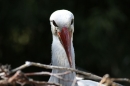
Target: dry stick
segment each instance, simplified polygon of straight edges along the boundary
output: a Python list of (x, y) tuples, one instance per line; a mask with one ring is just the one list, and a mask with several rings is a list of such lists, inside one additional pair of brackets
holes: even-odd
[(130, 79), (126, 78), (111, 78), (111, 80), (116, 81), (122, 81), (129, 82), (130, 84)]
[(66, 71), (61, 73), (56, 73), (56, 75), (65, 75), (73, 72), (70, 71)]
[[(44, 86), (42, 85), (46, 86), (51, 85), (56, 86), (60, 86), (60, 84), (56, 83), (47, 82), (41, 81), (35, 81), (32, 79), (27, 78), (24, 73), (20, 72), (22, 71), (17, 71), (14, 75), (7, 80), (9, 82), (7, 83), (13, 84), (13, 82), (15, 82), (21, 85), (22, 86), (26, 84), (31, 84), (29, 85), (35, 84), (37, 86), (37, 85), (40, 86), (38, 85)], [(1, 85), (1, 84), (0, 83), (0, 85)]]
[(36, 73), (25, 73), (26, 76), (30, 76), (41, 75), (51, 75), (57, 78), (62, 79), (64, 79), (62, 77), (55, 74), (54, 74), (47, 72), (41, 72), (43, 73), (39, 72), (41, 73), (38, 72)]
[(70, 71), (62, 72), (63, 73), (58, 73), (52, 74), (54, 73), (47, 72), (43, 71), (45, 72), (37, 72), (29, 73), (25, 73), (26, 76), (30, 76), (41, 75), (55, 75), (53, 76), (57, 75), (55, 76), (65, 75), (71, 73)]
[(27, 83), (32, 83), (36, 85), (37, 86), (49, 86), (47, 85), (51, 86), (49, 85), (56, 86), (62, 86), (60, 84), (56, 83), (47, 82), (41, 81), (30, 81)]
[(71, 72), (69, 71), (65, 71), (67, 72), (52, 74), (54, 73), (44, 72), (39, 72), (29, 73), (25, 73), (26, 76), (30, 76), (41, 75), (51, 75), (62, 80), (72, 82), (72, 80), (65, 79), (60, 76), (61, 75), (69, 74)]
[[(12, 70), (11, 73), (13, 73), (19, 70), (21, 70), (28, 67), (33, 66), (35, 66), (48, 69), (55, 69), (66, 70), (76, 72), (81, 74), (87, 76), (87, 78), (95, 80), (100, 80), (103, 78), (96, 75), (82, 71), (71, 68), (62, 67), (56, 66), (47, 65), (39, 63), (32, 62), (26, 61), (25, 64), (24, 64), (19, 67)], [(123, 86), (119, 84), (117, 84), (120, 86)]]
[(33, 66), (35, 66), (48, 69), (55, 69), (66, 70), (76, 72), (84, 75), (91, 79), (96, 80), (101, 80), (102, 78), (96, 75), (89, 73), (78, 70), (71, 68), (62, 67), (56, 66), (47, 65), (33, 62), (26, 61), (28, 62), (24, 62), (26, 63), (24, 64), (19, 67), (12, 70), (11, 73), (13, 73), (19, 70), (21, 70), (28, 67)]
[(49, 86), (47, 85), (51, 86), (49, 85), (58, 86), (62, 86), (60, 84), (56, 83), (47, 82), (43, 81), (35, 81), (32, 79), (28, 79), (25, 75), (24, 77), (25, 74), (20, 71), (17, 71), (13, 76), (9, 77), (7, 78), (9, 79), (1, 80), (0, 81), (0, 86), (4, 86), (11, 85), (15, 86), (16, 83), (21, 85), (22, 86), (26, 84), (30, 84), (31, 85), (35, 84), (35, 86)]

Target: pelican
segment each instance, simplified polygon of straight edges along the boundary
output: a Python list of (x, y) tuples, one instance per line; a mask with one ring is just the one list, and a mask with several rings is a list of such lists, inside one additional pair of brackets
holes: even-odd
[[(73, 40), (74, 24), (74, 16), (70, 11), (66, 10), (58, 10), (54, 12), (53, 12), (50, 17), (50, 21), (52, 34), (53, 39), (52, 44), (52, 65), (57, 66), (72, 68), (76, 69), (75, 68), (75, 56), (73, 44)], [(59, 79), (53, 76), (50, 77), (48, 82), (50, 82), (62, 84), (62, 86), (72, 86), (73, 82), (72, 82), (75, 78), (76, 77), (76, 73), (75, 72), (71, 72), (71, 73), (64, 75), (60, 76), (65, 80)], [(100, 86), (98, 85), (99, 83), (94, 81), (88, 80), (78, 80), (74, 86)], [(66, 71), (64, 70), (60, 70), (54, 69), (53, 68), (52, 73), (61, 73)], [(70, 80), (71, 81), (64, 81), (66, 80)], [(106, 86), (104, 85), (99, 85), (102, 86)]]

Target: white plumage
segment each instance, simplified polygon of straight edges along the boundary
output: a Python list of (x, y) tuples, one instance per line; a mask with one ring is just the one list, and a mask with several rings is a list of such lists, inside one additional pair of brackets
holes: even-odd
[[(70, 11), (66, 10), (58, 10), (51, 14), (53, 15), (50, 16), (50, 20), (52, 35), (53, 39), (52, 46), (52, 65), (57, 66), (68, 67), (75, 68), (75, 57), (73, 45), (73, 40), (74, 24), (74, 17), (72, 13)], [(62, 84), (64, 86), (71, 86), (73, 82), (70, 82), (73, 81), (76, 77), (76, 73), (74, 72), (72, 73), (61, 76), (63, 79), (67, 80), (71, 80), (69, 83), (69, 81), (65, 81), (57, 78), (53, 76), (50, 77), (49, 82), (52, 82)], [(74, 85), (77, 86), (98, 86), (99, 83), (97, 82), (92, 81), (88, 80), (80, 80)], [(53, 68), (52, 73), (59, 73), (64, 72), (66, 71), (54, 69)], [(102, 86), (106, 86), (104, 85), (99, 85)]]

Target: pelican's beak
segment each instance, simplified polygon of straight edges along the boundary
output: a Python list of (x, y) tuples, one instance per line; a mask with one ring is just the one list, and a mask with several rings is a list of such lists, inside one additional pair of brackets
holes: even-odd
[(63, 27), (60, 32), (57, 33), (61, 43), (63, 46), (66, 52), (67, 56), (70, 66), (71, 68), (72, 66), (72, 62), (71, 49), (71, 31), (69, 31), (69, 29), (65, 27)]

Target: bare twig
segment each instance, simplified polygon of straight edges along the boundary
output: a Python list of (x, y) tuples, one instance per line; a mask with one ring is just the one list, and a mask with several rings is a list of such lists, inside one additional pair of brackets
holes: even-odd
[[(17, 84), (15, 83), (23, 85), (25, 84), (29, 84), (32, 85), (30, 84), (37, 86), (60, 86), (60, 84), (47, 82), (41, 81), (36, 81), (32, 79), (29, 79), (28, 76), (41, 75), (48, 75), (53, 76), (65, 81), (73, 82), (72, 86), (76, 86), (75, 85), (77, 81), (76, 78), (73, 80), (67, 80), (61, 77), (63, 75), (65, 75), (73, 72), (77, 72), (77, 73), (87, 77), (89, 79), (96, 80), (100, 81), (98, 80), (102, 80), (100, 82), (101, 84), (105, 84), (107, 86), (123, 86), (119, 84), (112, 81), (125, 81), (130, 83), (130, 79), (124, 78), (110, 78), (109, 75), (106, 74), (105, 76), (101, 77), (98, 76), (93, 74), (78, 70), (72, 68), (68, 68), (56, 66), (47, 65), (38, 63), (32, 62), (27, 61), (27, 62), (19, 67), (16, 68), (12, 70), (8, 70), (11, 68), (8, 66), (7, 67), (5, 66), (6, 67), (2, 66), (0, 68), (0, 77), (4, 80), (0, 80), (0, 86), (5, 86), (9, 84)], [(54, 74), (55, 73), (45, 72), (40, 72), (26, 73), (22, 73), (20, 70), (24, 69), (28, 67), (31, 67), (29, 66), (33, 66), (49, 69), (65, 70), (66, 70), (66, 72), (60, 73), (56, 73)]]
[(126, 78), (110, 78), (109, 74), (105, 74), (100, 82), (102, 84), (104, 84), (108, 86), (122, 86), (119, 84), (112, 81), (125, 81), (130, 83), (130, 80)]
[(29, 73), (25, 73), (26, 76), (30, 76), (41, 75), (51, 75), (49, 76), (54, 75), (59, 75), (57, 76), (61, 75), (65, 75), (71, 73), (71, 71), (61, 72), (63, 73), (58, 73), (52, 74), (54, 73), (47, 72), (43, 71), (45, 72), (37, 72)]
[[(62, 67), (56, 66), (47, 65), (39, 63), (32, 62), (26, 61), (25, 64), (24, 64), (17, 68), (11, 71), (12, 73), (16, 71), (21, 70), (30, 66), (34, 66), (48, 69), (53, 69), (66, 70), (74, 72), (76, 72), (85, 76), (90, 79), (95, 80), (102, 80), (102, 77), (100, 77), (96, 75), (82, 71), (71, 68)], [(66, 81), (72, 81), (70, 80), (66, 80), (59, 76), (55, 75), (54, 76), (56, 77)], [(117, 84), (117, 86), (121, 86), (123, 85)], [(112, 83), (116, 84), (116, 83), (112, 81)], [(52, 73), (52, 75), (53, 75), (53, 74)]]
[(130, 79), (126, 78), (110, 78), (114, 81), (120, 81), (129, 82), (130, 84)]
[(47, 82), (41, 81), (35, 81), (32, 79), (28, 79), (30, 78), (26, 77), (26, 75), (20, 71), (17, 71), (13, 76), (9, 77), (7, 78), (9, 79), (4, 80), (0, 80), (0, 86), (7, 86), (8, 84), (12, 85), (15, 84), (19, 84), (23, 86), (23, 85), (28, 84), (36, 86), (41, 86), (39, 85), (45, 86), (49, 86), (47, 85), (52, 86), (52, 85), (55, 86), (60, 86), (60, 84), (56, 83)]
[[(114, 83), (113, 82), (110, 78), (108, 74), (106, 74), (106, 76), (105, 74), (100, 82), (102, 84), (106, 84), (108, 86), (119, 86)], [(100, 86), (100, 85), (99, 84), (99, 86)]]
[(39, 63), (32, 62), (26, 61), (28, 62), (24, 62), (26, 63), (17, 68), (12, 70), (11, 73), (13, 73), (19, 70), (21, 70), (30, 66), (35, 66), (48, 69), (53, 69), (66, 70), (76, 72), (81, 74), (87, 76), (87, 78), (95, 80), (101, 80), (102, 78), (96, 75), (82, 71), (71, 68), (62, 67), (56, 66), (47, 65)]
[(68, 72), (69, 71), (61, 73), (56, 73), (44, 72), (39, 72), (29, 73), (25, 73), (26, 76), (30, 76), (41, 75), (48, 75), (53, 76), (62, 80), (66, 81), (70, 81), (71, 82), (73, 80), (68, 80), (61, 77), (60, 75), (65, 75), (70, 73), (70, 71)]
[(60, 79), (68, 82), (69, 80), (69, 82), (73, 82), (73, 80), (70, 80), (62, 78), (61, 75), (65, 75), (73, 72), (69, 71), (66, 71), (61, 73), (56, 73), (44, 72), (38, 72), (28, 73), (24, 73), (25, 76), (30, 76), (43, 75), (48, 75), (53, 76)]

